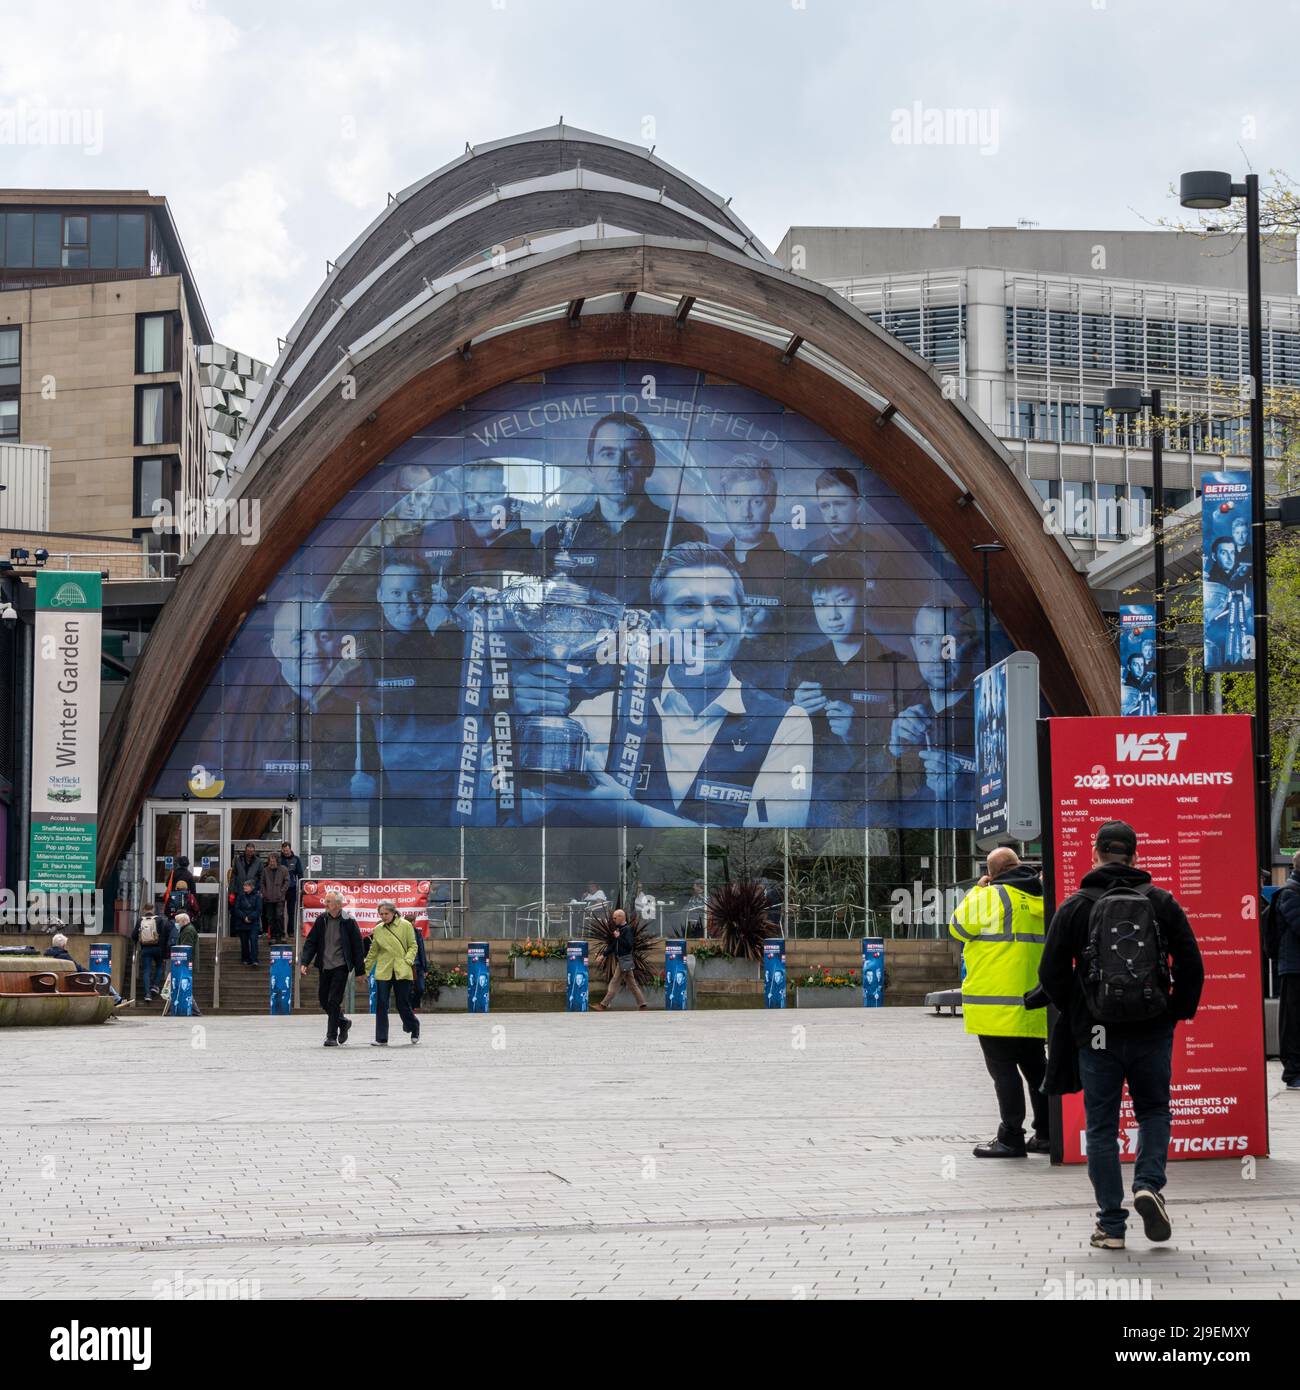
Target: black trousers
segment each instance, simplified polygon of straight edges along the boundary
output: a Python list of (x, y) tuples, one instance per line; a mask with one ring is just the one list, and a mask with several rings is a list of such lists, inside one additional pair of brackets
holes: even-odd
[(343, 1003), (349, 971), (347, 965), (335, 968), (319, 970), (319, 1001), (321, 1009), (328, 1014), (327, 1040), (338, 1040), (340, 1027), (347, 1022), (343, 1012)]
[(1046, 1048), (1042, 1039), (1022, 1037), (1004, 1037), (980, 1035), (979, 1039), (987, 1069), (994, 1083), (1000, 1114), (998, 1137), (1002, 1142), (1014, 1145), (1023, 1141), (1026, 1110), (1024, 1085), (1028, 1084), (1035, 1133), (1045, 1139), (1049, 1132), (1049, 1113), (1047, 1096), (1041, 1090), (1046, 1071)]
[(1279, 1052), (1282, 1062), (1284, 1083), (1300, 1077), (1300, 974), (1284, 974), (1279, 977)]
[(397, 1008), (402, 1021), (403, 1031), (415, 1037), (419, 1036), (421, 1026), (410, 1005), (412, 982), (398, 979), (384, 980), (376, 978), (375, 983), (375, 1027), (376, 1041), (387, 1042), (389, 1034), (389, 1010), (390, 993), (395, 996)]

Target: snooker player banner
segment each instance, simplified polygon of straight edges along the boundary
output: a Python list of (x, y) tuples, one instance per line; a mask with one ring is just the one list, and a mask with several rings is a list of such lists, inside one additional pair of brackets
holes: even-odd
[(1252, 497), (1248, 472), (1210, 472), (1202, 475), (1202, 541), (1204, 666), (1208, 674), (1251, 671), (1254, 662), (1253, 605)]
[[(1053, 909), (1073, 893), (1090, 868), (1096, 832), (1104, 822), (1120, 819), (1134, 826), (1138, 840), (1137, 864), (1182, 904), (1204, 960), (1205, 983), (1196, 1018), (1176, 1025), (1173, 1055), (1170, 1158), (1181, 1159), (1264, 1155), (1268, 1151), (1257, 872), (1255, 861), (1252, 720), (1242, 715), (1147, 718), (1063, 718), (1046, 721), (1048, 805), (1053, 808), (1050, 853), (1046, 857), (1048, 906)], [(1061, 1097), (1060, 1118), (1063, 1161), (1076, 1164), (1087, 1159), (1083, 1094)], [(1120, 1117), (1121, 1156), (1128, 1161), (1136, 1156), (1137, 1126), (1126, 1087)]]
[(371, 934), (378, 924), (378, 904), (386, 900), (394, 902), (399, 915), (412, 923), (416, 930), (427, 936), (430, 881), (426, 879), (311, 879), (300, 882), (299, 891), (303, 936), (308, 935), (316, 919), (325, 909), (326, 894), (338, 892), (344, 901), (344, 913), (355, 919), (363, 935)]
[[(331, 508), (254, 607), (225, 653), (151, 791), (156, 797), (295, 798), (305, 825), (328, 824), (338, 802), (373, 809), (344, 873), (374, 867), (381, 827), (399, 827), (414, 845), (422, 829), (970, 827), (975, 813), (974, 678), (981, 660), (981, 598), (964, 569), (881, 474), (816, 425), (774, 399), (714, 376), (657, 363), (587, 363), (501, 386), (430, 422), (388, 455)], [(1011, 649), (995, 624), (993, 661)]]
[(1156, 714), (1156, 611), (1154, 605), (1132, 604), (1120, 607), (1119, 650), (1121, 673), (1121, 714), (1125, 716), (1152, 716)]

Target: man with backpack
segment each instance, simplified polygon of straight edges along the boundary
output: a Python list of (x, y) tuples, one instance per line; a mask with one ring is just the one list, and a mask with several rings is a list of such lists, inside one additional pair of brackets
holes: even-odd
[(1274, 896), (1265, 916), (1265, 942), (1267, 954), (1275, 960), (1279, 984), (1279, 1052), (1282, 1063), (1282, 1079), (1288, 1090), (1300, 1091), (1300, 852), (1293, 859), (1292, 873)]
[(1138, 835), (1125, 821), (1111, 821), (1100, 827), (1094, 844), (1093, 867), (1052, 918), (1040, 966), (1039, 979), (1049, 999), (1067, 1017), (1078, 1060), (1085, 1105), (1087, 1165), (1099, 1209), (1091, 1246), (1111, 1250), (1124, 1249), (1127, 1218), (1119, 1146), (1121, 1093), (1127, 1081), (1139, 1132), (1133, 1179), (1133, 1204), (1151, 1241), (1168, 1241), (1172, 1232), (1163, 1197), (1170, 1133), (1170, 1084), (1175, 1023), (1194, 1017), (1203, 985), (1203, 965), (1194, 934), (1179, 902), (1136, 865)]
[(140, 918), (134, 926), (131, 939), (139, 947), (143, 990), (143, 1001), (147, 1002), (158, 997), (166, 972), (165, 963), (171, 935), (171, 927), (166, 918), (158, 915), (153, 904), (149, 902), (143, 905)]

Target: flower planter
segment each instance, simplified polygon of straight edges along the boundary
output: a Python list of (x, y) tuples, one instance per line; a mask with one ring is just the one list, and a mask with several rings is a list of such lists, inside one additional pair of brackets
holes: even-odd
[(863, 1008), (862, 986), (854, 987), (800, 987), (796, 989), (796, 1008)]
[(535, 959), (524, 957), (516, 957), (511, 960), (511, 979), (518, 981), (565, 981), (567, 977), (567, 960), (563, 958)]
[(727, 957), (718, 957), (703, 959), (696, 958), (695, 971), (695, 979), (697, 983), (704, 981), (759, 981), (761, 977), (761, 962), (754, 960), (744, 960)]
[(450, 987), (444, 986), (439, 989), (438, 999), (431, 1001), (427, 995), (423, 1008), (430, 1008), (434, 1011), (449, 1011), (468, 1012), (468, 987)]

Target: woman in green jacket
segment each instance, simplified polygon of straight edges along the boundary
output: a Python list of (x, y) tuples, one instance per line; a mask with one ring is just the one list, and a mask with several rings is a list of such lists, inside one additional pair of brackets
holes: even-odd
[(393, 901), (382, 901), (378, 907), (379, 921), (372, 936), (364, 967), (367, 974), (373, 974), (375, 982), (375, 1038), (371, 1046), (388, 1046), (388, 1012), (390, 996), (394, 994), (404, 1030), (410, 1035), (412, 1045), (419, 1042), (420, 1026), (410, 1001), (417, 949), (414, 928), (410, 922), (399, 916)]

